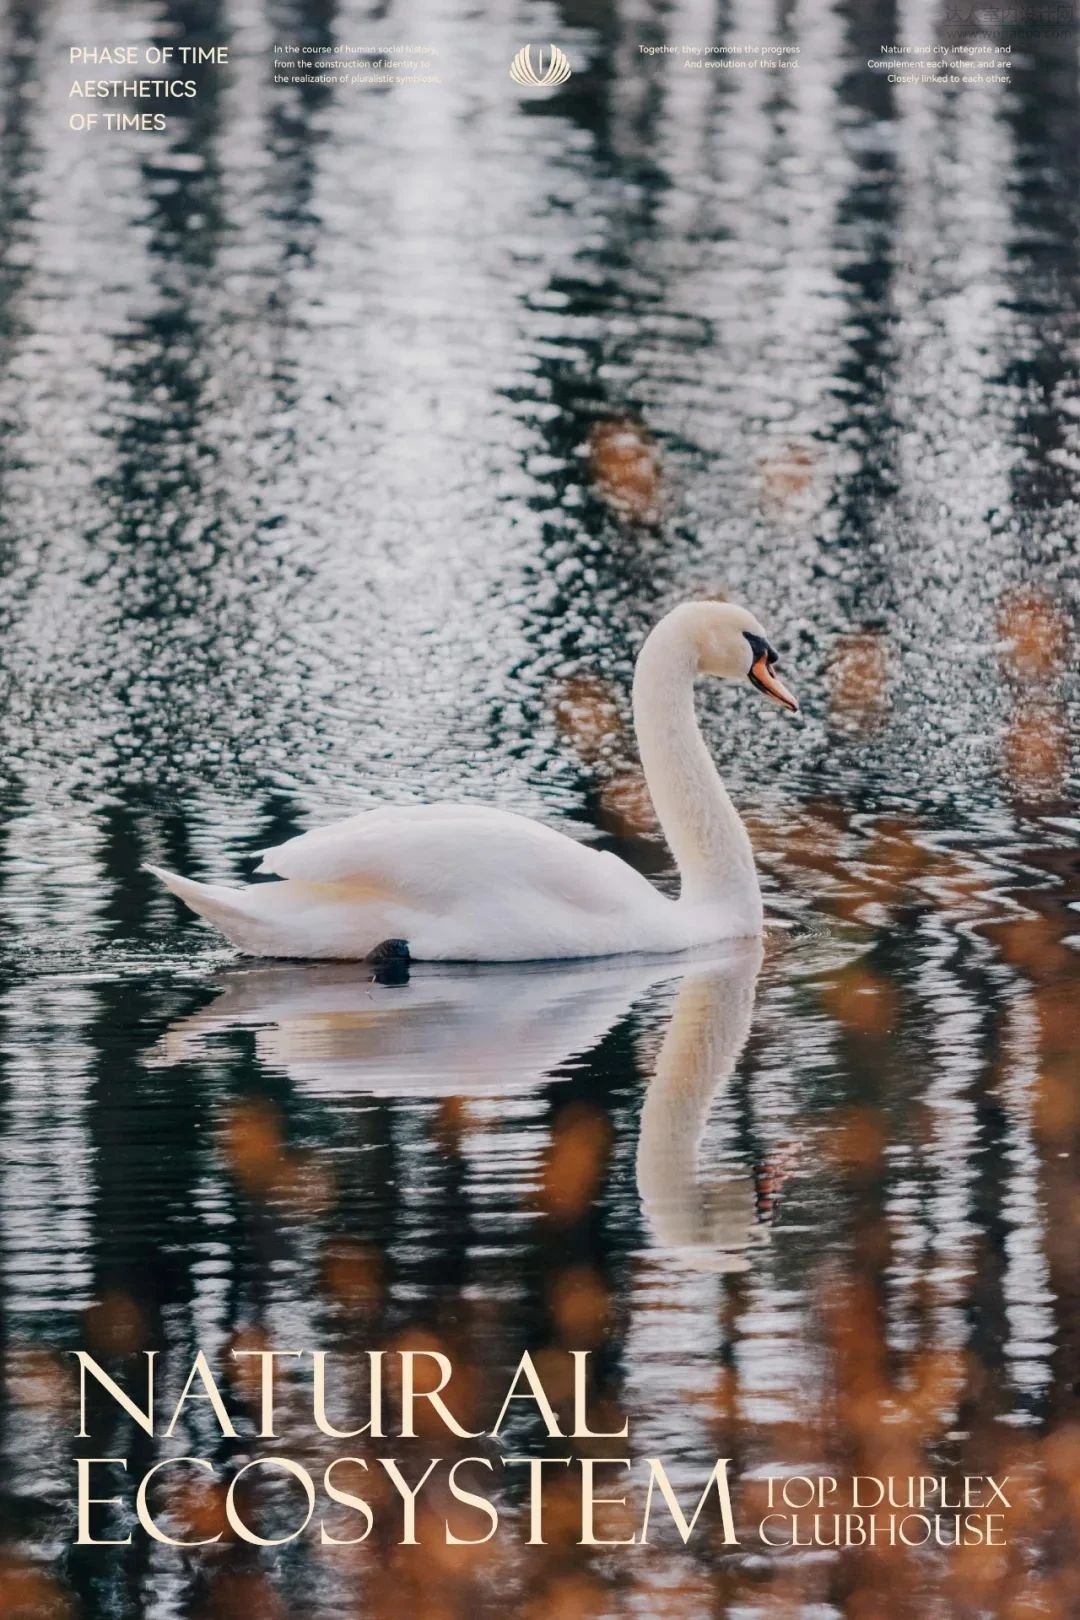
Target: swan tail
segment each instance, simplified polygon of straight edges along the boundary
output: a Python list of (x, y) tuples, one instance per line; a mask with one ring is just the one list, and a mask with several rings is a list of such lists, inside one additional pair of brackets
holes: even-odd
[(227, 940), (246, 954), (263, 957), (359, 960), (378, 958), (380, 946), (407, 946), (399, 912), (385, 903), (364, 903), (349, 885), (313, 885), (291, 881), (253, 885), (242, 888), (200, 883), (151, 865), (146, 868), (198, 915), (214, 926)]
[(254, 955), (277, 954), (267, 948), (265, 920), (259, 916), (251, 900), (252, 890), (231, 888), (223, 885), (201, 883), (149, 864), (145, 868), (156, 877), (192, 911), (210, 923), (232, 943), (242, 950)]

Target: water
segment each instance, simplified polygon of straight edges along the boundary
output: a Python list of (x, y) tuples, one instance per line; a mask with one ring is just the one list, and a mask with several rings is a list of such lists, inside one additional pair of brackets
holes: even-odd
[[(1, 22), (0, 529), (0, 1320), (3, 1344), (4, 1612), (88, 1620), (265, 1615), (668, 1617), (1065, 1616), (1075, 1612), (1080, 1353), (1075, 1046), (1077, 761), (1076, 29), (1066, 8), (965, 15), (931, 7), (506, 6), (215, 3), (33, 6), (13, 0)], [(79, 1347), (128, 1372), (153, 1347), (175, 1392), (195, 1353), (264, 1346), (444, 1349), (478, 1418), (526, 1349), (564, 1391), (568, 1349), (591, 1350), (590, 1398), (687, 1492), (715, 1456), (730, 1457), (742, 1548), (724, 1548), (714, 1523), (682, 1549), (670, 1528), (653, 1551), (577, 1547), (573, 1482), (551, 1485), (549, 1546), (405, 1547), (387, 1502), (367, 1543), (338, 1548), (73, 1550), (73, 1362)], [(511, 805), (614, 850), (669, 883), (635, 759), (627, 699), (635, 649), (659, 611), (690, 594), (718, 589), (750, 603), (768, 627), (805, 709), (797, 725), (740, 690), (702, 690), (702, 721), (758, 849), (771, 924), (764, 953), (513, 970), (418, 969), (397, 988), (336, 967), (243, 965), (158, 889), (142, 862), (230, 880), (263, 845), (365, 805), (449, 797)], [(768, 1474), (1010, 1475), (1008, 1548), (770, 1552), (753, 1538)], [(230, 45), (233, 62), (152, 140), (69, 135), (67, 44), (174, 34)], [(438, 94), (274, 88), (266, 67), (276, 39), (363, 39), (374, 30), (437, 45), (445, 74)], [(945, 37), (1012, 43), (1011, 85), (894, 88), (863, 66), (884, 39)], [(764, 38), (801, 47), (796, 73), (682, 74), (640, 44)], [(544, 38), (568, 50), (576, 75), (554, 98), (518, 96), (506, 68), (523, 40)], [(312, 1443), (307, 1375), (285, 1371), (288, 1453), (319, 1469), (342, 1447)], [(249, 1456), (199, 1410), (178, 1437), (227, 1473)], [(159, 1452), (103, 1410), (92, 1446), (142, 1472)], [(172, 1487), (176, 1521), (214, 1535), (219, 1498)], [(400, 1445), (406, 1460), (492, 1448), (441, 1435)], [(285, 1526), (297, 1499), (268, 1489), (252, 1511)], [(498, 1482), (500, 1511), (523, 1513), (522, 1483)], [(544, 1437), (520, 1422), (514, 1444), (537, 1453)]]

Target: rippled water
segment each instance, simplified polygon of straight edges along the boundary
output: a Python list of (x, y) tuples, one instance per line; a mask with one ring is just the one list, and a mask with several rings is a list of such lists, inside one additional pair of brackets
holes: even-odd
[[(1076, 1070), (1077, 596), (1077, 35), (1069, 8), (876, 6), (553, 5), (368, 7), (325, 0), (166, 0), (85, 7), (13, 0), (0, 22), (0, 917), (0, 1332), (3, 1344), (1, 1613), (90, 1620), (265, 1615), (668, 1617), (1064, 1616), (1077, 1612), (1080, 1340)], [(1020, 1484), (1005, 1551), (805, 1553), (723, 1548), (716, 1533), (613, 1554), (575, 1546), (565, 1490), (554, 1489), (549, 1548), (403, 1549), (389, 1520), (356, 1549), (73, 1551), (70, 1349), (118, 1359), (155, 1347), (176, 1384), (195, 1351), (303, 1343), (345, 1354), (373, 1346), (443, 1347), (474, 1386), (498, 1385), (522, 1355), (590, 1348), (598, 1407), (630, 1418), (635, 1455), (665, 1456), (678, 1483), (700, 1482), (702, 1458), (731, 1457), (740, 1524), (755, 1520), (766, 1473), (1007, 1473)], [(779, 646), (805, 709), (797, 725), (740, 691), (702, 690), (703, 722), (757, 846), (772, 924), (764, 954), (499, 970), (419, 969), (397, 988), (341, 968), (242, 964), (158, 890), (142, 862), (230, 880), (259, 846), (372, 803), (462, 797), (524, 809), (671, 879), (636, 763), (627, 702), (634, 654), (658, 612), (689, 594), (721, 589), (753, 605)], [(227, 41), (234, 61), (152, 140), (68, 135), (68, 43), (93, 35)], [(445, 69), (439, 93), (275, 88), (267, 69), (275, 39), (348, 40), (375, 30), (436, 44)], [(894, 89), (864, 66), (881, 41), (943, 32), (1012, 43), (1011, 85)], [(761, 38), (801, 46), (795, 74), (680, 75), (640, 44)], [(557, 96), (519, 96), (506, 69), (523, 40), (544, 37), (568, 50), (576, 74)], [(95, 1445), (148, 1467), (151, 1442), (104, 1413)], [(229, 1470), (243, 1457), (199, 1415), (182, 1439)], [(189, 1493), (173, 1510), (209, 1535), (219, 1503)], [(299, 1437), (303, 1381), (283, 1375)]]

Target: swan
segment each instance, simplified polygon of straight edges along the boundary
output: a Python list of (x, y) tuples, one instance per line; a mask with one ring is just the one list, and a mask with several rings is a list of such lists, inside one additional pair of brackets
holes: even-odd
[(514, 961), (674, 952), (762, 931), (762, 905), (750, 840), (705, 747), (694, 712), (694, 682), (700, 674), (746, 681), (795, 714), (799, 704), (776, 673), (777, 655), (757, 618), (743, 606), (703, 599), (676, 606), (651, 630), (638, 655), (633, 686), (633, 711), (640, 756), (657, 816), (680, 872), (679, 899), (668, 898), (623, 860), (515, 813), (473, 805), (384, 806), (305, 833), (264, 852), (257, 871), (282, 880), (239, 888), (201, 883), (152, 866), (148, 870), (242, 951), (255, 956), (345, 960)]

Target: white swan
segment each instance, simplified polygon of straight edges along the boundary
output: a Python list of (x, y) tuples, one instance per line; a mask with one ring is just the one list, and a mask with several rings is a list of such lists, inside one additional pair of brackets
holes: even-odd
[(681, 896), (671, 900), (622, 860), (511, 812), (466, 805), (378, 808), (302, 835), (264, 853), (259, 869), (285, 881), (239, 888), (200, 883), (151, 867), (168, 887), (242, 950), (253, 955), (360, 960), (388, 951), (418, 960), (514, 961), (676, 951), (761, 931), (762, 907), (750, 840), (708, 754), (695, 719), (693, 688), (699, 674), (746, 680), (795, 713), (799, 705), (775, 672), (777, 657), (756, 617), (742, 607), (715, 601), (685, 603), (668, 614), (648, 635), (637, 661), (632, 699), (638, 744), (653, 805), (681, 874)]

